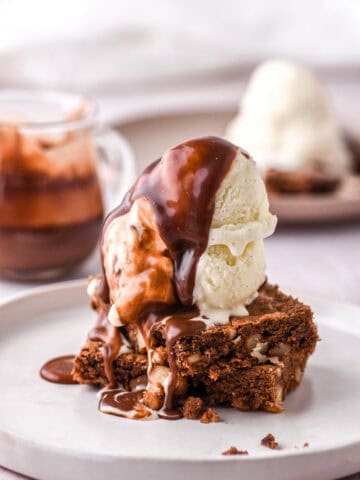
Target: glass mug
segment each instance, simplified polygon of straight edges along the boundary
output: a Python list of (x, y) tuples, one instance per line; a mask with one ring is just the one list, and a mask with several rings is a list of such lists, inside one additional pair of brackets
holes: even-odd
[(0, 95), (0, 274), (21, 279), (45, 279), (59, 276), (86, 258), (97, 244), (102, 226), (104, 211), (120, 201), (122, 195), (135, 178), (135, 163), (131, 149), (123, 137), (113, 130), (98, 128), (97, 107), (90, 99), (76, 95), (58, 92), (39, 92), (16, 90), (1, 90)]

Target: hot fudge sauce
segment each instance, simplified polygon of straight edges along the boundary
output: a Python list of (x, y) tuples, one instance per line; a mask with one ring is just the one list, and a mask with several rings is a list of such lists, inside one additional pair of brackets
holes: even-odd
[(101, 229), (103, 214), (103, 207), (101, 191), (95, 167), (96, 152), (92, 132), (85, 130), (65, 133), (55, 140), (44, 136), (24, 134), (18, 126), (0, 125), (0, 273), (30, 278), (49, 274), (58, 270), (64, 270), (83, 260), (95, 246)]

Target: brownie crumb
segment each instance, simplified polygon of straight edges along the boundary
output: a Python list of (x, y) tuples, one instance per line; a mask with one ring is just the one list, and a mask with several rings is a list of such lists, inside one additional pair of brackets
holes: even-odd
[(271, 449), (277, 449), (278, 447), (278, 443), (275, 438), (271, 433), (268, 433), (261, 441), (261, 445)]
[(223, 452), (222, 451), (222, 455), (226, 456), (231, 455), (248, 455), (248, 451), (246, 450), (240, 450), (235, 447), (236, 446), (231, 446), (229, 449)]
[(207, 408), (207, 409), (203, 414), (200, 419), (201, 423), (206, 423), (204, 424), (212, 423), (216, 423), (220, 421), (220, 417), (218, 413), (214, 410), (211, 408)]
[(185, 418), (190, 419), (200, 419), (204, 413), (205, 407), (204, 403), (202, 399), (198, 397), (194, 397), (190, 396), (186, 400), (183, 406), (183, 414)]
[(303, 446), (304, 448), (309, 447), (309, 443), (307, 442), (305, 442)]

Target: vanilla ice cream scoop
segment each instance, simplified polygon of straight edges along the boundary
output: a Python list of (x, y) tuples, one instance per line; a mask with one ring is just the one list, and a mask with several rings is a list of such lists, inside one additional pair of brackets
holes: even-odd
[(282, 170), (313, 169), (333, 173), (342, 173), (348, 170), (350, 162), (350, 156), (332, 112), (329, 100), (323, 87), (314, 75), (303, 67), (287, 61), (273, 60), (264, 63), (257, 68), (253, 74), (243, 98), (238, 115), (231, 121), (227, 129), (226, 137), (231, 141), (242, 146), (251, 152), (262, 172), (271, 168)]
[(194, 291), (194, 301), (202, 314), (218, 323), (226, 322), (233, 315), (247, 315), (246, 305), (253, 301), (259, 288), (265, 282), (265, 258), (263, 244), (263, 239), (272, 234), (276, 225), (276, 217), (269, 212), (269, 204), (264, 184), (256, 168), (255, 162), (239, 151), (229, 172), (222, 182), (215, 198), (215, 207), (208, 240), (208, 246), (198, 261)]
[(264, 184), (256, 168), (255, 163), (245, 151), (221, 138), (213, 137), (203, 137), (186, 141), (168, 150), (161, 159), (148, 167), (140, 176), (125, 198), (123, 204), (107, 218), (104, 228), (102, 242), (103, 266), (109, 290), (109, 320), (114, 326), (143, 322), (147, 315), (152, 314), (151, 322), (165, 314), (171, 314), (185, 308), (208, 318), (210, 323), (227, 322), (231, 315), (247, 315), (246, 307), (256, 296), (259, 288), (265, 280), (265, 264), (263, 239), (274, 232), (276, 217), (271, 214)]

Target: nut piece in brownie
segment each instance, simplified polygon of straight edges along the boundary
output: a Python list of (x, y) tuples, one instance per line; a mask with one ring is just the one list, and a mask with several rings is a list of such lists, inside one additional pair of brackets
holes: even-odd
[(321, 194), (332, 193), (340, 186), (341, 180), (339, 176), (329, 173), (321, 172), (313, 170), (283, 171), (275, 169), (269, 169), (265, 175), (265, 182), (267, 190), (269, 194)]

